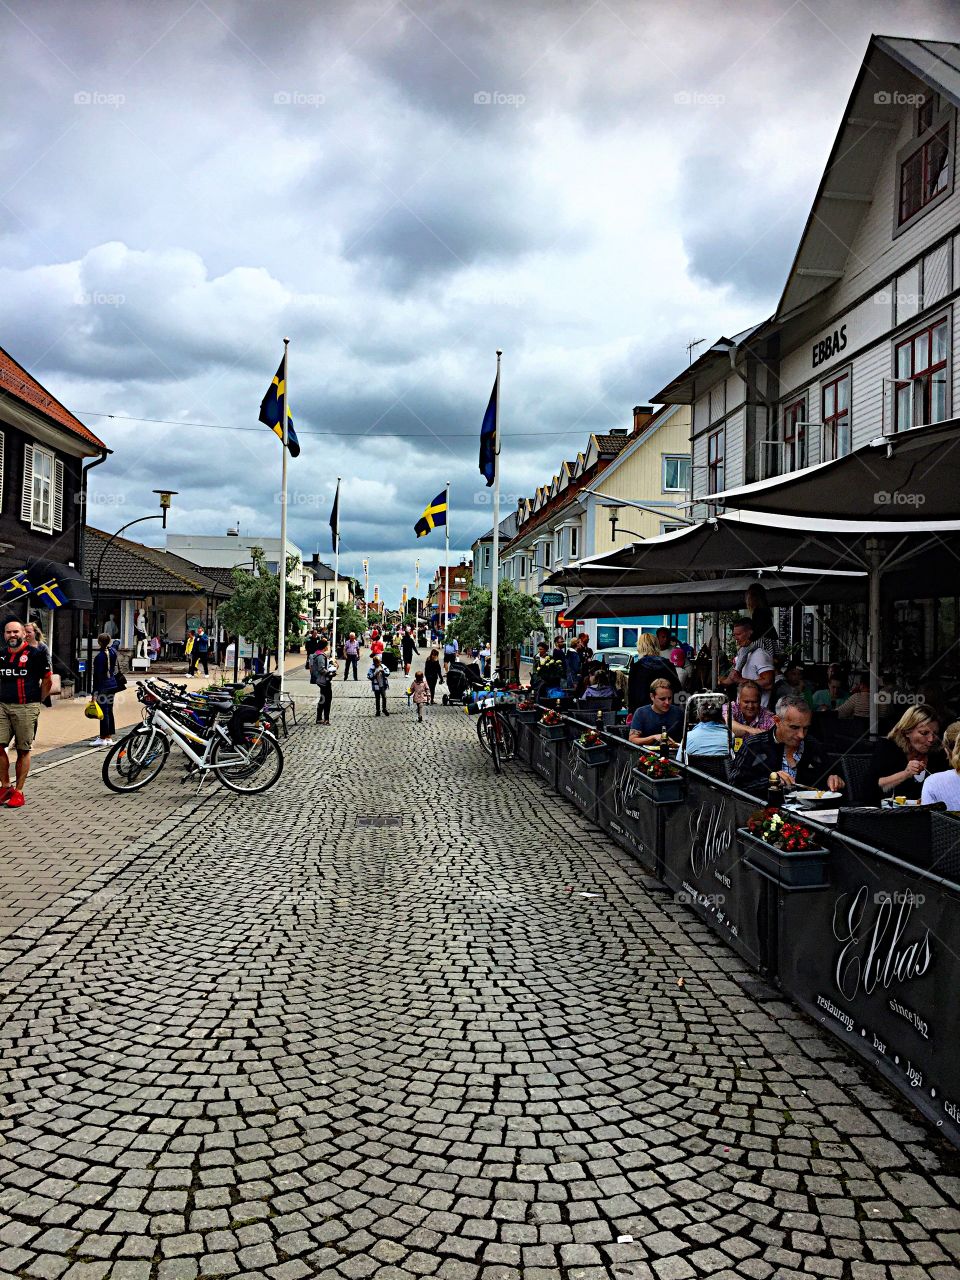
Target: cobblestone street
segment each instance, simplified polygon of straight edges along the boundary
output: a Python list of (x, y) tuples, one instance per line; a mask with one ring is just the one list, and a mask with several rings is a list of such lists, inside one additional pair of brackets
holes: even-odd
[[(377, 725), (366, 684), (336, 684), (331, 728), (316, 728), (302, 671), (289, 685), (304, 700), (280, 785), (262, 798), (181, 786), (175, 758), (155, 786), (129, 798), (109, 794), (99, 780), (100, 755), (86, 755), (30, 780), (27, 807), (2, 816), (9, 904), (0, 1039), (6, 1105), (0, 1137), (0, 1275), (55, 1280), (192, 1280), (199, 1276), (405, 1280), (682, 1280), (686, 1277), (839, 1277), (850, 1280), (960, 1277), (960, 1158), (811, 1022), (763, 988), (707, 928), (623, 853), (518, 765), (497, 780), (478, 750), (474, 724), (457, 709), (431, 708), (421, 728), (393, 680), (392, 715)], [(399, 828), (358, 826), (358, 818), (401, 814)]]

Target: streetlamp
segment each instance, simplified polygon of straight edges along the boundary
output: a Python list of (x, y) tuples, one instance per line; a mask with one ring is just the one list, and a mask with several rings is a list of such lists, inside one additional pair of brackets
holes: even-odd
[(87, 659), (89, 683), (88, 692), (92, 692), (93, 670), (93, 626), (99, 622), (101, 572), (105, 554), (114, 541), (130, 527), (143, 522), (160, 519), (165, 530), (167, 526), (167, 513), (172, 504), (172, 498), (179, 491), (161, 490), (152, 491), (159, 495), (160, 514), (141, 517), (126, 523), (111, 536), (103, 547), (99, 558), (95, 575), (91, 569), (91, 586), (94, 602), (91, 624), (88, 636)]

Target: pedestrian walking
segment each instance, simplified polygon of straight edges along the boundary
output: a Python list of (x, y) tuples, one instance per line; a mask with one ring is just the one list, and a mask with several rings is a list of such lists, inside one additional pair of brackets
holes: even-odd
[(371, 683), (375, 698), (376, 716), (380, 716), (382, 711), (384, 716), (388, 716), (387, 703), (387, 693), (389, 689), (389, 672), (382, 662), (380, 655), (374, 655), (371, 666), (367, 674), (367, 678)]
[[(17, 620), (10, 620), (4, 626), (4, 646), (0, 656), (0, 785), (0, 804), (13, 809), (24, 805), (23, 787), (30, 768), (30, 757), (42, 700), (49, 698), (52, 680), (48, 655), (40, 648), (32, 648), (27, 644), (23, 625)], [(12, 737), (16, 741), (16, 769), (14, 786), (10, 786), (7, 746)]]
[(308, 669), (310, 664), (310, 659), (316, 651), (320, 640), (317, 628), (313, 627), (305, 638), (304, 647), (306, 658), (306, 665)]
[(194, 647), (195, 660), (194, 663), (194, 671), (196, 668), (197, 662), (202, 663), (205, 677), (209, 675), (209, 667), (208, 663), (209, 653), (209, 637), (205, 632), (204, 627), (199, 627), (196, 632), (196, 637)]
[(195, 672), (197, 657), (195, 649), (196, 643), (196, 632), (192, 628), (188, 633), (185, 643), (184, 651), (188, 664), (188, 676), (193, 676)]
[(445, 638), (443, 647), (444, 661), (444, 671), (447, 671), (451, 662), (457, 659), (459, 652), (459, 644), (455, 637)]
[(117, 647), (105, 631), (98, 636), (99, 651), (93, 660), (92, 694), (102, 713), (102, 717), (99, 721), (99, 734), (88, 745), (97, 747), (104, 747), (112, 745), (116, 729), (113, 706), (114, 698), (119, 686), (116, 676), (118, 661)]
[(479, 658), (481, 670), (481, 674), (485, 679), (491, 674), (490, 670), (491, 650), (490, 644), (487, 640), (482, 646), (479, 653)]
[(415, 653), (419, 656), (419, 650), (416, 645), (415, 638), (412, 632), (409, 628), (405, 628), (401, 638), (401, 649), (405, 675), (409, 676), (412, 663), (412, 658)]
[(439, 652), (438, 648), (432, 648), (425, 664), (424, 674), (430, 693), (430, 704), (434, 705), (437, 683), (444, 683), (442, 668), (439, 659)]
[(345, 672), (343, 678), (346, 682), (352, 667), (354, 681), (358, 681), (358, 661), (361, 647), (355, 633), (351, 632), (344, 644)]
[(432, 701), (430, 690), (423, 672), (419, 671), (415, 675), (414, 679), (408, 690), (408, 694), (412, 699), (417, 711), (417, 719), (419, 723), (424, 723), (423, 707)]
[(371, 657), (382, 656), (384, 652), (385, 646), (381, 633), (375, 628), (371, 636), (370, 648)]
[(336, 663), (329, 657), (329, 642), (321, 639), (310, 660), (311, 683), (317, 686), (319, 695), (317, 705), (316, 724), (321, 725), (329, 725), (329, 719), (332, 702), (332, 685), (336, 670)]

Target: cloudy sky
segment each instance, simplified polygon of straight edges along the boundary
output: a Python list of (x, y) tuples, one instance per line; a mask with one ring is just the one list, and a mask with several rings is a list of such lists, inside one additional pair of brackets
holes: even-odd
[(956, 5), (902, 0), (838, 6), (831, 0), (651, 3), (647, 0), (326, 0), (156, 0), (148, 5), (109, 0), (0, 0), (0, 342), (105, 440), (114, 455), (92, 475), (93, 519), (110, 528), (154, 507), (154, 487), (176, 488), (175, 532), (276, 534), (281, 447), (257, 421), (259, 403), (290, 336), (290, 394), (303, 452), (290, 466), (290, 535), (306, 553), (330, 551), (328, 519), (336, 475), (343, 475), (342, 568), (358, 573), (363, 555), (388, 599), (443, 560), (439, 534), (418, 543), (411, 529), (426, 501), (452, 481), (452, 545), (460, 553), (492, 523), (489, 496), (476, 467), (478, 431), (495, 370), (495, 348), (503, 348), (503, 488), (509, 502), (547, 479), (597, 431), (620, 426), (686, 363), (686, 343), (733, 333), (767, 315), (776, 301), (870, 33), (956, 38)]

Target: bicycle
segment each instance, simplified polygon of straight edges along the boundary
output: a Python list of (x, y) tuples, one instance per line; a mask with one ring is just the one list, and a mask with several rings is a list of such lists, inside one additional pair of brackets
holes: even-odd
[[(185, 697), (159, 690), (154, 682), (146, 682), (138, 688), (138, 697), (148, 706), (144, 722), (112, 747), (103, 761), (102, 776), (106, 787), (118, 793), (138, 791), (158, 776), (168, 759), (173, 744), (189, 759), (187, 777), (200, 773), (200, 786), (209, 772), (228, 789), (244, 794), (261, 794), (275, 784), (282, 773), (284, 761), (276, 736), (260, 723), (260, 709), (252, 705), (235, 707), (232, 697)], [(210, 718), (206, 726), (202, 722), (204, 715)]]
[(467, 714), (478, 714), (477, 733), (481, 748), (490, 755), (496, 774), (501, 774), (503, 761), (513, 759), (516, 753), (516, 733), (501, 709), (505, 702), (497, 697), (498, 692), (493, 683), (488, 683), (475, 701), (467, 706)]

